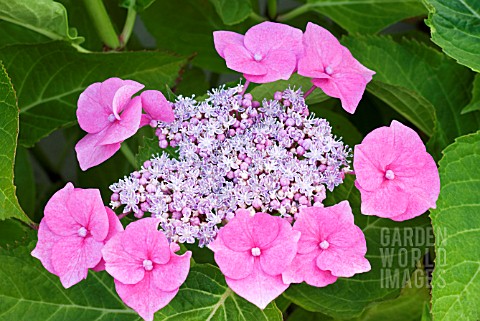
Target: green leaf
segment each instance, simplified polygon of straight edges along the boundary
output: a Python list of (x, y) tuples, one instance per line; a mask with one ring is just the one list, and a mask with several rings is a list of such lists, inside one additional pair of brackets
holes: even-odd
[(422, 266), (416, 270), (414, 272), (409, 281), (403, 289), (399, 297), (392, 300), (382, 302), (369, 307), (362, 316), (352, 321), (382, 321), (386, 320), (393, 321), (418, 321), (422, 316), (425, 304), (429, 302), (430, 298), (430, 292), (428, 286), (428, 277)]
[[(157, 1), (147, 10), (141, 14), (141, 18), (147, 28), (156, 40), (157, 48), (168, 50), (187, 55), (195, 55), (192, 64), (199, 67), (221, 73), (233, 73), (226, 66), (224, 61), (215, 50), (213, 40), (213, 32), (217, 30), (230, 30), (240, 32), (245, 32), (245, 26), (233, 27), (229, 27), (224, 24), (218, 16), (212, 4), (207, 0), (176, 0), (174, 1)], [(160, 13), (165, 13), (160, 18), (158, 17)]]
[(282, 321), (282, 315), (279, 309), (272, 302), (263, 310), (262, 310), (238, 296), (228, 288), (223, 275), (217, 267), (207, 264), (201, 265), (197, 264), (191, 268), (186, 282), (181, 286), (178, 294), (168, 305), (156, 314), (155, 320), (160, 321), (181, 321), (185, 320), (194, 321), (206, 321), (204, 320), (217, 321), (235, 320), (244, 321)]
[(51, 274), (41, 265), (40, 261), (32, 257), (30, 253), (34, 246), (33, 242), (27, 246), (23, 246), (12, 249), (0, 249), (0, 275), (0, 320), (7, 321), (29, 320), (34, 321), (62, 321), (67, 320), (86, 321), (97, 320), (140, 321), (141, 319), (134, 311), (126, 307), (115, 292), (113, 278), (105, 272), (96, 273), (92, 272), (88, 275), (87, 279), (68, 289), (63, 288), (57, 276)]
[[(25, 237), (28, 235), (29, 228), (18, 220), (12, 220), (8, 220), (0, 221), (0, 247), (15, 244), (15, 242), (21, 241)], [(1, 303), (0, 306), (1, 308)]]
[(252, 11), (252, 6), (250, 1), (240, 0), (209, 0), (214, 6), (218, 14), (222, 20), (225, 25), (232, 25), (237, 24), (247, 19), (250, 15)]
[[(297, 74), (293, 74), (289, 80), (281, 80), (270, 83), (259, 85), (254, 88), (250, 91), (254, 99), (261, 101), (265, 98), (272, 99), (275, 92), (278, 91), (283, 91), (289, 87), (297, 89), (301, 88), (304, 93), (309, 90), (312, 86), (311, 79), (301, 76)], [(323, 93), (322, 89), (316, 88), (312, 94), (307, 97), (306, 102), (308, 105), (312, 105), (318, 103), (328, 100), (330, 97)]]
[(157, 0), (121, 0), (120, 2), (120, 6), (124, 8), (129, 8), (133, 5), (134, 6), (136, 11), (139, 12), (140, 12), (146, 9), (156, 1)]
[(135, 157), (136, 159), (137, 167), (141, 167), (145, 161), (159, 154), (166, 153), (172, 158), (178, 159), (178, 155), (175, 148), (169, 146), (163, 149), (159, 147), (159, 141), (157, 137), (150, 138), (144, 137), (143, 141), (143, 145), (140, 146), (138, 152)]
[(474, 111), (479, 111), (480, 109), (480, 75), (476, 73), (475, 78), (473, 84), (472, 94), (472, 98), (469, 104), (463, 109), (461, 113), (463, 114), (468, 113)]
[(77, 36), (76, 30), (69, 27), (66, 9), (62, 4), (51, 0), (0, 0), (0, 19), (5, 21), (33, 31), (46, 37), (53, 40), (66, 40), (78, 44), (82, 42), (83, 38)]
[(291, 285), (284, 295), (294, 303), (309, 311), (322, 313), (337, 318), (350, 318), (359, 317), (372, 303), (394, 298), (398, 296), (404, 284), (409, 280), (418, 260), (425, 254), (431, 244), (428, 243), (428, 217), (424, 215), (405, 222), (397, 222), (372, 216), (360, 215), (360, 196), (358, 190), (354, 186), (354, 179), (352, 175), (348, 175), (344, 183), (335, 189), (333, 193), (328, 194), (325, 204), (329, 206), (346, 199), (351, 203), (355, 218), (355, 224), (361, 228), (365, 234), (368, 250), (366, 256), (372, 267), (371, 271), (348, 278), (339, 278), (336, 283), (323, 288), (318, 288), (304, 284)]
[(14, 183), (17, 188), (17, 195), (19, 203), (24, 211), (32, 218), (34, 213), (35, 208), (36, 198), (35, 199), (36, 188), (34, 175), (29, 153), (28, 150), (22, 147), (18, 147), (16, 152), (16, 156), (14, 170)]
[(13, 217), (21, 220), (30, 224), (31, 220), (23, 211), (19, 204), (15, 194), (14, 175), (14, 171), (15, 155), (16, 151), (19, 121), (19, 113), (16, 100), (15, 92), (11, 82), (2, 62), (0, 62), (0, 144), (1, 148), (0, 155), (0, 220), (2, 220)]
[(160, 87), (164, 84), (174, 84), (179, 72), (187, 62), (185, 58), (162, 52), (152, 52), (92, 53), (86, 54), (78, 52), (66, 43), (62, 42), (54, 42), (49, 44), (31, 45), (17, 45), (5, 47), (0, 50), (1, 55), (6, 67), (12, 75), (12, 81), (17, 89), (18, 99), (20, 110), (20, 144), (29, 147), (58, 128), (74, 125), (76, 121), (76, 105), (79, 95), (86, 87), (95, 82), (102, 81), (110, 77), (116, 77), (135, 80), (145, 84), (147, 89), (154, 89)]
[(480, 112), (467, 115), (460, 115), (461, 109), (469, 103), (471, 95), (470, 90), (473, 78), (473, 74), (469, 69), (459, 65), (441, 53), (433, 49), (415, 41), (404, 39), (397, 42), (386, 36), (350, 36), (345, 38), (343, 42), (357, 59), (368, 67), (377, 72), (367, 90), (388, 104), (425, 133), (432, 136), (430, 144), (430, 149), (436, 156), (457, 137), (477, 130), (480, 125)]
[(474, 134), (461, 137), (445, 149), (440, 164), (439, 172), (442, 184), (436, 210), (431, 210), (431, 217), (435, 235), (435, 243), (436, 257), (432, 283), (432, 309), (433, 319), (437, 321), (462, 320), (478, 320), (480, 316), (480, 309), (478, 305), (480, 301), (480, 248), (477, 243), (480, 238), (480, 201), (477, 194), (480, 189), (480, 172), (478, 168), (480, 161), (480, 130)]
[(428, 18), (425, 23), (430, 27), (432, 40), (434, 42), (442, 48), (445, 53), (454, 58), (461, 64), (465, 65), (480, 73), (480, 2), (477, 0), (460, 0), (456, 1), (446, 0), (424, 0), (429, 12)]
[(426, 10), (420, 0), (351, 0), (343, 1), (321, 0), (308, 0), (306, 5), (310, 8), (330, 18), (350, 33), (376, 33), (394, 23), (407, 18), (419, 16), (426, 14)]

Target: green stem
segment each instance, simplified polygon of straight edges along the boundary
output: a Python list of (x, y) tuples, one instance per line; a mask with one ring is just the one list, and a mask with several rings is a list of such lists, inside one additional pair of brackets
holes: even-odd
[(128, 11), (124, 26), (124, 27), (120, 36), (121, 46), (124, 47), (128, 42), (133, 30), (136, 18), (137, 13), (134, 7), (135, 5), (135, 1), (133, 0), (131, 5)]
[(285, 22), (289, 20), (293, 19), (309, 11), (310, 11), (312, 6), (309, 4), (305, 4), (303, 5), (298, 7), (289, 12), (286, 13), (278, 16), (277, 19), (278, 22)]
[(252, 11), (250, 15), (250, 18), (256, 22), (262, 22), (266, 20), (265, 18), (253, 11)]
[(267, 5), (267, 10), (269, 18), (273, 20), (276, 18), (277, 14), (277, 0), (268, 0)]
[(93, 22), (99, 36), (105, 45), (112, 49), (116, 49), (120, 47), (120, 42), (118, 38), (113, 25), (107, 12), (102, 0), (83, 0), (89, 14)]
[(123, 154), (129, 163), (135, 168), (136, 166), (135, 156), (129, 147), (126, 143), (123, 143), (120, 149)]

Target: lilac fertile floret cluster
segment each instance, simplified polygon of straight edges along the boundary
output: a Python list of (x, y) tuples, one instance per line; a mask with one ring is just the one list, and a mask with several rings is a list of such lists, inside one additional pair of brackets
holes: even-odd
[(171, 123), (160, 122), (156, 131), (160, 148), (176, 148), (177, 158), (172, 158), (165, 152), (146, 161), (141, 169), (110, 187), (112, 191), (111, 204), (113, 208), (123, 206), (124, 213), (133, 212), (138, 219), (148, 212), (161, 220), (161, 226), (170, 242), (193, 243), (198, 239), (200, 248), (207, 245), (215, 238), (219, 226), (233, 218), (236, 210), (243, 208), (255, 212), (263, 212), (280, 216), (292, 223), (301, 207), (322, 206), (327, 188), (331, 191), (342, 182), (345, 174), (350, 171), (349, 160), (351, 149), (331, 133), (331, 127), (325, 119), (315, 118), (306, 105), (302, 91), (289, 88), (282, 92), (275, 92), (273, 100), (254, 101), (251, 94), (242, 94), (243, 87), (239, 86), (232, 88), (221, 87), (212, 90), (204, 101), (179, 96), (174, 104), (175, 121)]

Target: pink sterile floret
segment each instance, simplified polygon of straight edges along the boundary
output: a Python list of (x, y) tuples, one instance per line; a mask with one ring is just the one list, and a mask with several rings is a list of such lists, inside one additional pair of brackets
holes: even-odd
[(288, 288), (289, 283), (283, 283), (281, 274), (288, 268), (297, 251), (297, 243), (300, 236), (299, 232), (293, 231), (291, 225), (284, 219), (264, 213), (256, 213), (253, 217), (248, 210), (238, 210), (235, 217), (219, 231), (217, 239), (208, 246), (215, 252), (214, 257), (216, 262), (225, 276), (226, 282), (233, 291), (242, 297), (263, 309), (280, 294)]
[(440, 181), (437, 167), (431, 155), (427, 153), (423, 142), (415, 131), (399, 122), (394, 120), (389, 127), (380, 127), (369, 133), (359, 145), (355, 146), (353, 166), (356, 176), (356, 186), (361, 192), (361, 209), (363, 214), (389, 218), (396, 221), (403, 221), (421, 215), (430, 208), (435, 208), (440, 189)]
[(298, 253), (287, 271), (283, 273), (283, 280), (287, 283), (299, 283), (303, 281), (312, 286), (321, 287), (334, 283), (338, 277), (350, 277), (357, 273), (368, 272), (371, 268), (369, 261), (364, 257), (367, 250), (365, 238), (362, 231), (354, 223), (354, 218), (348, 201), (344, 201), (330, 207), (311, 207), (301, 208), (293, 229), (302, 233), (298, 245)]
[(296, 68), (298, 57), (303, 53), (302, 42), (302, 31), (284, 24), (269, 22), (264, 22), (249, 29), (244, 36), (233, 32), (225, 31), (218, 31), (214, 32), (214, 39), (215, 47), (220, 56), (225, 59), (227, 66), (231, 69), (243, 73), (245, 78), (250, 81), (257, 83), (263, 83), (272, 82), (281, 79), (288, 80)]
[(128, 80), (122, 80), (118, 78), (110, 78), (101, 83), (100, 82), (89, 85), (80, 96), (78, 102), (77, 116), (80, 127), (88, 133), (87, 135), (78, 142), (75, 148), (81, 169), (84, 170), (97, 165), (105, 161), (118, 151), (122, 142), (136, 133), (139, 127), (142, 115), (142, 105), (140, 97), (131, 98), (134, 94), (143, 89), (144, 85), (134, 81)]
[(375, 73), (365, 67), (357, 61), (346, 47), (342, 46), (339, 42), (330, 32), (323, 28), (312, 23), (308, 23), (303, 39), (304, 55), (299, 59), (298, 66), (298, 73), (303, 76), (312, 77), (312, 82), (315, 86), (319, 87), (328, 95), (336, 98), (340, 98), (343, 108), (350, 113), (354, 113), (361, 99), (367, 84)]
[(36, 248), (32, 251), (32, 255), (40, 260), (48, 271), (60, 277), (61, 282), (66, 289), (86, 278), (89, 269), (102, 270), (102, 257), (101, 250), (107, 240), (123, 229), (121, 224), (113, 211), (103, 205), (99, 191), (95, 189), (77, 189), (69, 182), (65, 187), (54, 194), (45, 207), (44, 217), (40, 224)]
[(106, 271), (114, 277), (117, 292), (123, 301), (138, 313), (143, 318), (149, 321), (153, 320), (154, 313), (165, 306), (174, 298), (189, 273), (191, 252), (187, 252), (181, 256), (174, 253), (165, 235), (158, 230), (159, 220), (154, 218), (145, 218), (129, 224), (124, 231), (119, 233), (108, 242), (102, 251), (105, 262)]

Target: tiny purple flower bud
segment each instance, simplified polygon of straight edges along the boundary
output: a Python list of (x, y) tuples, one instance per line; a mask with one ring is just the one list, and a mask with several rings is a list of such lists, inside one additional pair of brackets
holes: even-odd
[(274, 99), (278, 101), (281, 100), (283, 95), (282, 92), (278, 91), (274, 93)]
[(163, 149), (168, 147), (169, 144), (168, 141), (164, 140), (160, 140), (162, 141), (159, 141), (159, 147)]
[(243, 98), (251, 101), (253, 99), (253, 95), (252, 97), (251, 93), (248, 93), (244, 94)]
[(134, 216), (137, 218), (142, 218), (144, 216), (144, 212), (143, 211), (139, 209), (138, 211), (134, 213)]
[[(151, 161), (149, 160), (145, 161), (143, 164), (144, 168), (150, 168), (151, 164)], [(149, 173), (148, 171), (147, 173)]]
[(280, 180), (280, 185), (282, 186), (286, 186), (290, 185), (290, 181), (289, 179), (285, 177), (281, 177)]
[(119, 199), (119, 194), (117, 193), (113, 193), (111, 196), (111, 201), (118, 201)]

